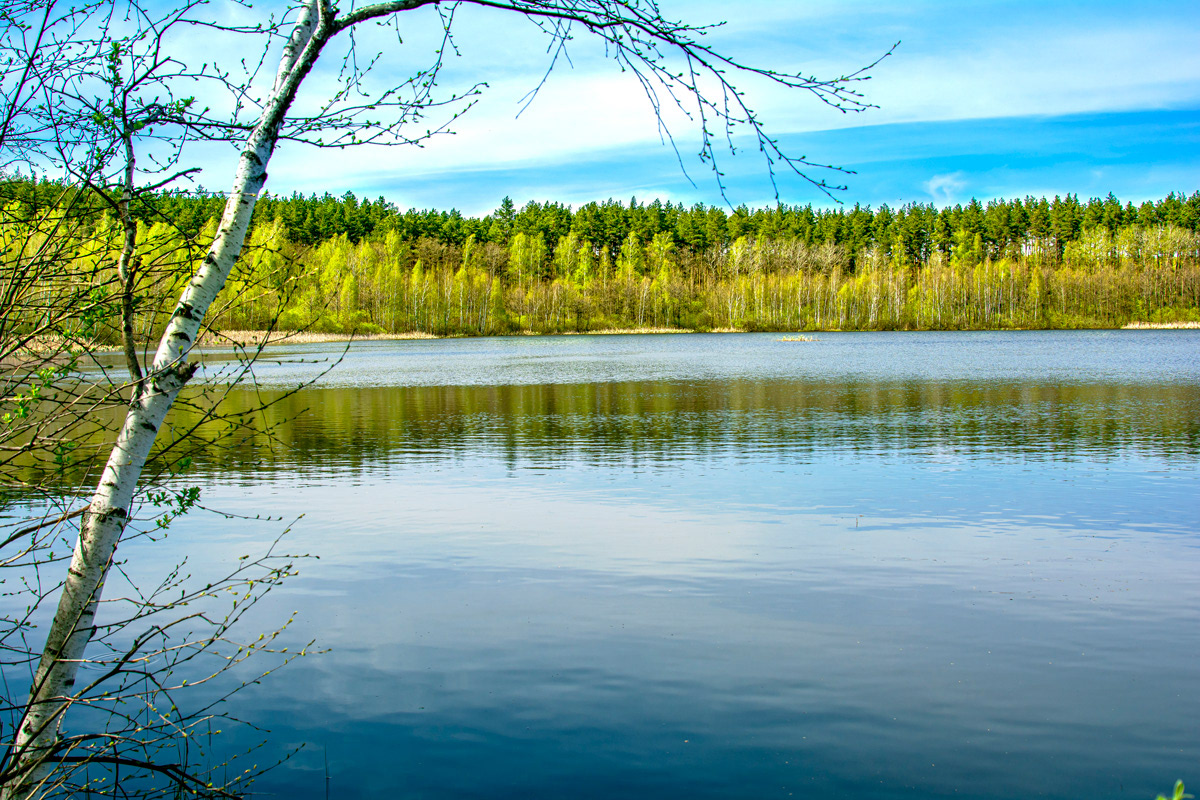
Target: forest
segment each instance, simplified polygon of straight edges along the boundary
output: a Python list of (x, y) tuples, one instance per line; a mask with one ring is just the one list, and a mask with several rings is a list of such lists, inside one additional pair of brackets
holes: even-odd
[[(611, 329), (774, 330), (1000, 329), (1118, 327), (1133, 322), (1200, 322), (1200, 192), (1134, 205), (1110, 196), (1081, 201), (1074, 195), (967, 203), (943, 208), (913, 202), (900, 208), (785, 206), (758, 209), (611, 200), (572, 208), (556, 202), (530, 202), (518, 209), (508, 197), (486, 217), (466, 217), (456, 211), (401, 210), (383, 198), (263, 195), (257, 205), (250, 237), (211, 327), (220, 330), (284, 329), (367, 334), (417, 332), (440, 335), (582, 332)], [(77, 236), (70, 279), (94, 284), (93, 302), (80, 328), (100, 341), (118, 341), (115, 275), (122, 229), (93, 194), (76, 196), (55, 181), (30, 179), (5, 181), (5, 249), (31, 247), (44, 235)], [(147, 341), (160, 334), (174, 298), (215, 231), (224, 195), (202, 191), (153, 193), (138, 200), (137, 334)], [(64, 232), (23, 231), (20, 221), (69, 196), (87, 222)]]

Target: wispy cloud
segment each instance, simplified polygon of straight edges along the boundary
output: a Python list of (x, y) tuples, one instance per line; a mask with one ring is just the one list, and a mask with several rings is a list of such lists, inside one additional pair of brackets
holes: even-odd
[(948, 205), (960, 197), (962, 192), (967, 186), (965, 175), (961, 170), (952, 173), (935, 175), (924, 183), (924, 188), (936, 205)]
[[(1111, 152), (1096, 151), (1083, 139), (1089, 124), (997, 126), (988, 120), (1067, 119), (1066, 115), (1200, 108), (1200, 49), (1194, 46), (1200, 6), (1177, 0), (1131, 6), (1107, 0), (979, 0), (968, 13), (950, 0), (917, 0), (902, 7), (864, 0), (818, 0), (739, 7), (728, 23), (706, 37), (710, 44), (761, 65), (831, 76), (855, 70), (901, 38), (904, 44), (861, 87), (882, 109), (846, 116), (764, 83), (749, 82), (747, 99), (780, 138), (817, 162), (853, 166), (860, 174), (849, 179), (852, 203), (859, 193), (891, 203), (928, 196), (938, 203), (957, 202), (968, 189), (985, 196), (1002, 184), (1009, 193), (1081, 181), (1102, 163), (1108, 176), (1161, 173), (1151, 168), (1167, 158), (1184, 183), (1197, 172), (1197, 158), (1149, 121), (1126, 117), (1139, 149), (1122, 149), (1115, 135), (1104, 140)], [(622, 72), (581, 33), (572, 44), (571, 63), (561, 61), (532, 106), (517, 119), (521, 98), (540, 81), (549, 62), (544, 37), (517, 16), (476, 10), (459, 14), (456, 44), (464, 57), (450, 60), (442, 85), (448, 92), (486, 80), (490, 86), (478, 105), (456, 123), (457, 135), (436, 138), (423, 148), (326, 151), (316, 159), (308, 149), (285, 144), (272, 166), (271, 190), (382, 193), (403, 203), (478, 209), (509, 193), (519, 200), (522, 189), (556, 199), (657, 194), (720, 202), (714, 181), (695, 160), (697, 129), (677, 113), (669, 121), (699, 189), (680, 177), (674, 152), (662, 145), (654, 114), (634, 77)], [(391, 32), (362, 31), (361, 46), (386, 50), (383, 78), (394, 78), (422, 62), (439, 40), (435, 14), (405, 16), (404, 44)], [(739, 191), (764, 167), (751, 141), (746, 156), (724, 162), (735, 185), (732, 200), (749, 202), (764, 195), (760, 180), (747, 196)], [(728, 4), (709, 0), (664, 1), (664, 13), (704, 21), (731, 15)], [(336, 85), (338, 59), (323, 61), (302, 102), (311, 102)], [(225, 162), (215, 157), (203, 180), (210, 187), (224, 182)], [(823, 202), (821, 194), (798, 183), (800, 195), (786, 190), (783, 199)], [(875, 131), (850, 131), (874, 124)]]

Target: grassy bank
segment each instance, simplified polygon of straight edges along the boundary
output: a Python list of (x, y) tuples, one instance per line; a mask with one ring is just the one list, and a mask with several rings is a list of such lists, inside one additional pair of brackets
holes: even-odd
[(353, 334), (347, 333), (279, 330), (224, 330), (220, 331), (208, 330), (201, 335), (198, 344), (203, 347), (221, 347), (232, 346), (250, 348), (262, 345), (320, 343), (329, 342), (391, 340), (408, 340), (440, 338), (432, 334), (420, 331), (393, 333), (373, 333)]
[[(225, 331), (206, 331), (200, 339), (199, 345), (203, 347), (227, 347), (232, 346), (250, 348), (266, 345), (322, 343), (357, 341), (416, 340), (447, 338), (470, 338), (479, 334), (457, 334), (439, 335), (421, 331), (412, 331), (397, 333), (374, 333), (352, 334), (332, 332), (245, 330), (229, 330)], [(621, 335), (644, 334), (684, 334), (697, 332), (691, 329), (656, 327), (637, 328), (615, 328), (582, 332), (578, 331), (567, 331), (557, 335)], [(720, 333), (744, 332), (737, 329), (728, 328), (709, 331)], [(544, 335), (526, 331), (514, 335)]]
[(1132, 322), (1123, 326), (1123, 329), (1152, 329), (1156, 330), (1169, 329), (1200, 329), (1200, 322), (1190, 322), (1172, 322), (1166, 323), (1144, 322)]
[[(234, 330), (206, 333), (200, 340), (200, 346), (211, 347), (235, 346), (249, 348), (265, 345), (322, 343), (357, 341), (419, 340), (450, 338), (470, 338), (474, 335), (454, 334), (440, 336), (422, 331), (389, 334), (367, 334), (357, 335), (303, 331)], [(725, 328), (702, 331), (680, 328), (645, 327), (641, 328), (615, 328), (583, 332), (571, 331), (554, 334), (544, 334), (525, 332), (515, 335), (615, 335), (717, 333), (746, 333), (747, 329)], [(1171, 330), (1200, 329), (1200, 322), (1163, 323), (1136, 322), (1123, 326), (1123, 330)], [(805, 335), (782, 336), (778, 341), (817, 341), (816, 337)], [(788, 331), (774, 331), (779, 334)]]

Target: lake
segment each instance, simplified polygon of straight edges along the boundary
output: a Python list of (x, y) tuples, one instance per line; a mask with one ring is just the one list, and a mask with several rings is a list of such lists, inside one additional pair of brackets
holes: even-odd
[[(131, 542), (121, 550), (140, 570), (188, 553), (197, 575), (263, 549), (290, 522), (287, 549), (317, 555), (259, 608), (254, 624), (300, 612), (286, 635), (295, 644), (313, 638), (330, 652), (301, 659), (234, 700), (237, 716), (270, 730), (225, 732), (230, 749), (268, 739), (268, 753), (307, 746), (255, 785), (264, 796), (360, 798), (726, 798), (807, 797), (1151, 798), (1181, 778), (1200, 785), (1200, 331), (821, 333), (803, 343), (768, 334), (531, 337), (358, 343), (312, 387), (284, 396), (344, 354), (341, 344), (280, 347), (228, 401), (237, 410), (267, 399), (276, 442), (248, 441), (199, 458), (188, 480), (202, 486), (205, 505), (230, 513), (279, 515), (283, 522), (239, 520), (193, 511), (163, 543)], [(204, 374), (217, 381), (225, 354), (214, 350)]]

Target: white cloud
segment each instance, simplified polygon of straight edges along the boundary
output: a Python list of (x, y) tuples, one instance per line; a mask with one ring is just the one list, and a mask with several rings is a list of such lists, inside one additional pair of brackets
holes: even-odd
[(935, 203), (945, 205), (953, 202), (967, 186), (964, 173), (958, 171), (953, 173), (935, 175), (923, 184), (925, 189)]
[[(1153, 18), (1122, 19), (1103, 9), (1071, 19), (1069, 28), (1033, 5), (985, 3), (971, 17), (935, 1), (897, 7), (823, 0), (813, 3), (780, 2), (738, 7), (735, 15), (726, 3), (678, 1), (664, 4), (664, 14), (704, 21), (732, 15), (730, 23), (709, 35), (709, 43), (745, 54), (757, 63), (834, 75), (854, 70), (903, 36), (906, 43), (861, 86), (881, 109), (848, 116), (822, 107), (812, 98), (751, 81), (748, 99), (775, 133), (782, 134), (874, 124), (1181, 107), (1200, 103), (1200, 48), (1194, 47), (1194, 26), (1170, 22), (1166, 11)], [(403, 187), (404, 178), (558, 163), (569, 174), (573, 162), (588, 160), (599, 151), (642, 148), (660, 138), (655, 116), (634, 76), (622, 72), (582, 32), (572, 48), (572, 65), (561, 61), (531, 106), (517, 119), (521, 98), (540, 81), (549, 60), (542, 35), (512, 14), (478, 13), (465, 7), (456, 21), (457, 44), (464, 57), (449, 60), (442, 84), (448, 93), (485, 79), (491, 86), (475, 107), (456, 124), (456, 135), (435, 138), (425, 147), (314, 152), (288, 143), (282, 146), (271, 167), (273, 190), (343, 189), (389, 181)], [(404, 45), (397, 45), (394, 31), (364, 28), (359, 39), (364, 51), (385, 50), (381, 77), (406, 76), (437, 47), (437, 19), (432, 13), (404, 15)], [(676, 111), (666, 117), (686, 160), (698, 150), (697, 129)], [(305, 90), (305, 98), (316, 98), (334, 87), (339, 60), (330, 54)], [(926, 187), (934, 198), (954, 191), (954, 174), (934, 176)], [(1009, 6), (1024, 10), (1004, 27), (995, 24)], [(204, 177), (210, 187), (225, 181), (222, 165)], [(675, 160), (672, 151), (663, 149), (664, 163)]]
[[(874, 71), (875, 77), (860, 86), (880, 108), (860, 114), (844, 114), (821, 106), (814, 98), (751, 82), (750, 102), (775, 132), (804, 132), (870, 124), (1118, 111), (1186, 106), (1200, 102), (1200, 49), (1194, 46), (1194, 31), (1153, 21), (1088, 29), (1084, 19), (1077, 31), (1066, 35), (1056, 30), (1011, 31), (999, 36), (993, 29), (964, 32), (953, 45), (926, 49), (905, 45)], [(508, 76), (489, 89), (489, 97), (465, 119), (458, 136), (433, 144), (417, 160), (397, 155), (398, 171), (419, 164), (431, 169), (519, 163), (528, 160), (550, 160), (607, 147), (648, 143), (658, 137), (656, 122), (636, 81), (601, 59), (581, 58), (575, 71), (552, 76), (541, 96), (519, 120), (515, 119), (516, 101), (541, 75), (527, 73)], [(834, 75), (853, 70), (892, 43), (882, 33), (874, 50), (856, 46), (852, 55), (825, 53), (809, 66), (817, 75)], [(698, 149), (695, 129), (677, 113), (668, 122), (687, 156)], [(786, 64), (792, 56), (765, 50), (759, 60)], [(726, 28), (761, 23), (746, 11)]]

